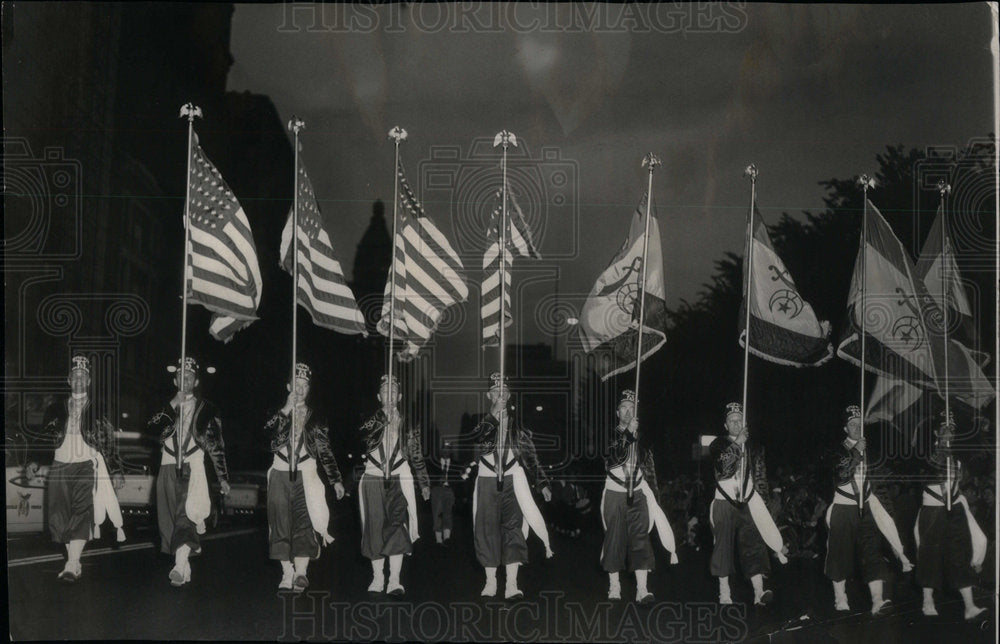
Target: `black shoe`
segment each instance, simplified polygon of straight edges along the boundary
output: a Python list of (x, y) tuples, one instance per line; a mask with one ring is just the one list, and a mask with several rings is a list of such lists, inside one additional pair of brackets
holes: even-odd
[(764, 591), (760, 599), (755, 603), (760, 606), (766, 606), (770, 604), (773, 600), (773, 592), (769, 589)]

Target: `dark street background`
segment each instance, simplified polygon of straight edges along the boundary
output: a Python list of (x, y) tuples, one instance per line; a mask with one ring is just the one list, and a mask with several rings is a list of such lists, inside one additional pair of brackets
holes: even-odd
[[(484, 577), (474, 557), (468, 509), (458, 513), (451, 546), (435, 545), (426, 503), (420, 502), (421, 537), (404, 563), (402, 579), (407, 594), (400, 599), (365, 592), (371, 577), (370, 563), (359, 555), (356, 499), (348, 498), (334, 505), (333, 530), (336, 540), (309, 569), (310, 588), (298, 598), (278, 594), (279, 565), (267, 559), (266, 526), (225, 522), (203, 544), (203, 555), (192, 559), (192, 583), (177, 589), (166, 580), (173, 561), (149, 548), (83, 557), (84, 577), (72, 587), (56, 581), (63, 559), (31, 563), (31, 558), (58, 552), (41, 534), (9, 541), (10, 632), (13, 639), (304, 639), (405, 640), (674, 641), (759, 641), (798, 642), (871, 642), (881, 644), (944, 641), (989, 642), (993, 633), (961, 622), (961, 601), (956, 594), (937, 594), (938, 620), (921, 617), (919, 593), (911, 577), (896, 573), (886, 590), (896, 606), (888, 617), (870, 618), (867, 591), (858, 581), (848, 585), (851, 605), (861, 615), (835, 616), (830, 585), (822, 574), (822, 559), (792, 560), (785, 568), (776, 563), (766, 585), (775, 591), (775, 603), (765, 611), (751, 609), (752, 592), (746, 580), (733, 581), (735, 605), (723, 609), (717, 605), (717, 586), (708, 573), (708, 548), (680, 547), (680, 563), (672, 567), (661, 549), (649, 585), (658, 602), (649, 608), (634, 604), (634, 577), (623, 572), (623, 602), (606, 601), (607, 577), (599, 567), (601, 525), (590, 522), (578, 538), (551, 533), (555, 557), (546, 561), (539, 541), (529, 538), (531, 561), (518, 576), (525, 599), (506, 603), (501, 597), (488, 602), (479, 597)], [(129, 547), (149, 541), (150, 534), (130, 529)], [(811, 617), (794, 630), (781, 629), (806, 614)], [(992, 603), (988, 593), (976, 589), (980, 605)], [(108, 539), (87, 549), (108, 545)]]

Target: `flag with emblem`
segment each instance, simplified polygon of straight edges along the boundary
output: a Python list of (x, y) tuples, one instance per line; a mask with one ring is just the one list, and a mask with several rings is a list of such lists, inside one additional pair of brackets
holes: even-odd
[(597, 279), (581, 311), (579, 326), (581, 340), (586, 351), (598, 353), (598, 370), (603, 380), (634, 368), (640, 360), (645, 360), (665, 344), (666, 309), (662, 252), (657, 218), (651, 214), (649, 224), (649, 241), (647, 250), (644, 292), (642, 349), (638, 348), (639, 284), (642, 267), (645, 227), (646, 196), (644, 195), (633, 214), (627, 237), (609, 264)]
[(398, 167), (400, 228), (396, 235), (392, 272), (387, 280), (378, 330), (384, 335), (389, 336), (390, 297), (394, 287), (394, 335), (405, 344), (397, 356), (404, 362), (412, 360), (436, 330), (441, 316), (448, 307), (467, 299), (469, 289), (459, 273), (464, 269), (459, 257), (445, 236), (427, 215), (408, 182), (401, 161)]
[[(481, 313), (483, 329), (483, 347), (495, 346), (499, 344), (500, 322), (500, 221), (502, 217), (502, 194), (498, 193), (496, 206), (491, 213), (488, 232), (489, 244), (483, 257), (483, 268), (484, 276), (481, 295)], [(509, 327), (513, 322), (510, 292), (512, 278), (511, 273), (514, 252), (523, 257), (540, 259), (541, 255), (536, 248), (531, 231), (515, 196), (508, 186), (507, 190), (508, 212), (508, 222), (506, 238), (506, 248), (503, 254), (504, 291), (504, 328)]]
[[(311, 182), (300, 154), (296, 182), (298, 201), (297, 232), (297, 258), (298, 270), (297, 301), (308, 311), (316, 325), (346, 334), (366, 334), (363, 316), (358, 307), (353, 293), (346, 283), (340, 262), (336, 259), (330, 237), (324, 227)], [(295, 219), (294, 204), (282, 233), (280, 247), (281, 267), (293, 275), (292, 254), (292, 231)]]
[[(739, 345), (745, 347), (746, 333), (746, 310), (749, 279), (750, 331), (750, 352), (763, 359), (780, 364), (799, 367), (821, 365), (833, 356), (833, 348), (829, 339), (830, 327), (828, 322), (819, 320), (810, 305), (800, 295), (791, 276), (774, 249), (764, 222), (755, 203), (753, 203), (755, 224), (752, 237), (748, 236), (750, 248), (744, 250), (743, 287), (744, 298), (739, 317)], [(751, 262), (746, 262), (749, 253), (753, 253)]]
[[(864, 369), (880, 376), (903, 379), (915, 386), (925, 389), (936, 389), (935, 375), (943, 364), (943, 345), (937, 335), (928, 333), (928, 321), (940, 318), (940, 310), (916, 275), (912, 261), (888, 224), (870, 200), (867, 204), (867, 235), (856, 261), (848, 298), (848, 317), (850, 322), (838, 347), (839, 357), (861, 366), (861, 329), (866, 333)], [(862, 313), (862, 280), (865, 287), (865, 305)]]
[(262, 282), (256, 249), (247, 217), (238, 201), (218, 170), (206, 156), (195, 135), (192, 139), (188, 196), (187, 277), (186, 281), (188, 298), (201, 304), (213, 313), (209, 329), (213, 337), (227, 343), (234, 334), (254, 321), (261, 296)]
[[(995, 397), (996, 392), (983, 370), (989, 362), (989, 354), (978, 350), (976, 326), (972, 306), (961, 277), (955, 257), (951, 232), (942, 205), (927, 237), (915, 268), (916, 279), (937, 306), (934, 316), (927, 319), (927, 331), (943, 348), (944, 336), (943, 314), (947, 314), (948, 344), (947, 369), (942, 354), (936, 381), (937, 394), (944, 395), (946, 377), (948, 394), (955, 399), (976, 409), (981, 409)], [(903, 378), (879, 377), (870, 399), (865, 421), (874, 422), (880, 420), (894, 422), (920, 399), (925, 390), (911, 384)]]

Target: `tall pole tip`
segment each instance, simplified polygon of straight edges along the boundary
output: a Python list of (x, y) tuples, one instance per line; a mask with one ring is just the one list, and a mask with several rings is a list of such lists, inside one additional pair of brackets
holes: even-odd
[(862, 188), (866, 192), (870, 189), (875, 189), (876, 181), (874, 177), (867, 174), (862, 174), (858, 176), (856, 181), (857, 185)]
[(663, 165), (660, 157), (651, 152), (644, 156), (642, 163), (642, 168), (648, 168), (651, 173), (657, 166)]
[(749, 178), (754, 183), (758, 175), (758, 170), (755, 164), (751, 163), (745, 168), (743, 172), (743, 176)]
[(394, 126), (388, 133), (388, 138), (394, 141), (397, 146), (401, 141), (407, 140), (408, 134), (406, 130), (399, 126)]
[(189, 121), (193, 121), (195, 118), (199, 118), (203, 117), (201, 108), (189, 102), (180, 107), (179, 118), (187, 117)]
[(304, 121), (298, 117), (293, 115), (291, 119), (288, 122), (288, 130), (293, 132), (297, 134), (300, 131), (305, 128), (306, 125)]
[(506, 130), (502, 130), (496, 134), (494, 140), (493, 147), (496, 147), (502, 143), (505, 150), (510, 144), (517, 148), (517, 139), (515, 134)]

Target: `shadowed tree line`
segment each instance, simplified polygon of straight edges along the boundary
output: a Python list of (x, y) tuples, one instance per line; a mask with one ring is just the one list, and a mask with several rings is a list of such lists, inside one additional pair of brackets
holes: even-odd
[[(972, 141), (959, 151), (906, 149), (902, 145), (890, 146), (876, 156), (876, 188), (868, 194), (914, 259), (919, 253), (935, 217), (939, 199), (935, 185), (941, 177), (953, 186), (948, 208), (959, 268), (977, 313), (980, 349), (992, 354), (996, 324), (994, 304), (996, 277), (993, 265), (995, 231), (993, 178), (995, 151), (991, 138)], [(713, 275), (693, 302), (685, 301), (668, 313), (668, 342), (661, 353), (666, 377), (666, 395), (659, 397), (657, 415), (666, 419), (664, 430), (654, 438), (663, 457), (678, 466), (691, 458), (689, 447), (701, 434), (721, 432), (725, 403), (742, 398), (743, 351), (738, 344), (738, 318), (742, 296), (742, 257), (730, 252), (716, 262)], [(750, 356), (747, 419), (753, 433), (766, 444), (772, 463), (816, 458), (839, 437), (844, 406), (858, 403), (859, 369), (836, 357), (819, 367), (798, 369), (778, 365)], [(846, 303), (860, 236), (863, 194), (853, 178), (820, 181), (826, 191), (824, 211), (793, 216), (786, 212), (768, 227), (775, 249), (788, 268), (803, 298), (812, 305), (819, 318), (831, 321), (834, 347), (847, 325)], [(970, 421), (971, 409), (958, 409), (959, 420)], [(887, 427), (873, 427), (873, 436), (897, 431)], [(770, 219), (766, 203), (760, 203), (766, 221)], [(870, 394), (874, 378), (868, 377), (865, 384)], [(994, 402), (982, 414), (989, 419)]]

